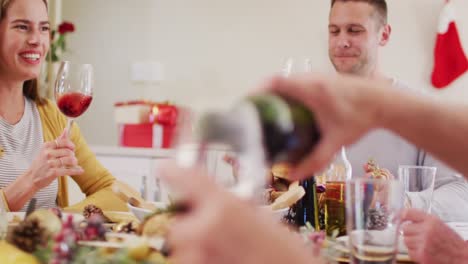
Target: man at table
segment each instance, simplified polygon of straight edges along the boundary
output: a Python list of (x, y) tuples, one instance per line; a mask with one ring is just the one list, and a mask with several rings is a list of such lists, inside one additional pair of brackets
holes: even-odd
[[(394, 78), (387, 77), (379, 68), (379, 52), (389, 41), (391, 33), (391, 28), (387, 21), (387, 5), (385, 0), (332, 0), (329, 18), (329, 58), (338, 73), (349, 74), (367, 78), (380, 78), (387, 79), (395, 89), (399, 89), (411, 91), (406, 85)], [(432, 212), (445, 221), (460, 221), (468, 219), (468, 184), (454, 171), (423, 151), (387, 130), (381, 129), (370, 133), (347, 149), (348, 158), (352, 166), (354, 176), (364, 176), (363, 165), (371, 158), (375, 159), (380, 166), (389, 170), (393, 175), (397, 176), (399, 165), (420, 165), (437, 167), (432, 204)], [(423, 208), (432, 202), (421, 195), (413, 195), (408, 197), (411, 205), (416, 208)], [(453, 210), (453, 204), (457, 204), (458, 210)]]

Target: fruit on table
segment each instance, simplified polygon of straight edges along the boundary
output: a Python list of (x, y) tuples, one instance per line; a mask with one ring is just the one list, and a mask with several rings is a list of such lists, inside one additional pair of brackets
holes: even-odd
[(145, 241), (141, 241), (136, 245), (133, 246), (128, 249), (128, 255), (133, 259), (139, 261), (145, 260), (148, 256), (150, 252), (151, 251), (149, 246)]
[(13, 264), (17, 263), (28, 264), (39, 264), (39, 261), (32, 255), (25, 252), (10, 244), (5, 241), (0, 241), (0, 255), (1, 263), (4, 264)]

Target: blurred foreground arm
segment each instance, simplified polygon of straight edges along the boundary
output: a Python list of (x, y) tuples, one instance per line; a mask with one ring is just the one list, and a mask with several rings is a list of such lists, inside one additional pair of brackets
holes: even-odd
[(163, 180), (179, 195), (184, 198), (185, 204), (189, 207), (188, 212), (178, 215), (170, 228), (168, 242), (173, 250), (171, 256), (175, 263), (203, 264), (236, 263), (252, 264), (263, 263), (282, 263), (313, 264), (324, 263), (320, 257), (315, 254), (313, 249), (307, 246), (300, 236), (290, 231), (284, 226), (275, 221), (271, 215), (247, 202), (236, 197), (215, 184), (210, 177), (206, 176), (202, 170), (194, 168), (184, 169), (173, 167), (167, 167), (161, 171)]
[(436, 101), (428, 97), (409, 93), (393, 88), (388, 80), (371, 80), (346, 76), (328, 76), (309, 74), (293, 76), (289, 78), (278, 77), (273, 79), (266, 85), (265, 89), (285, 95), (300, 101), (310, 108), (315, 113), (317, 121), (322, 133), (322, 140), (309, 156), (297, 167), (294, 173), (295, 178), (303, 178), (309, 176), (311, 172), (320, 171), (332, 158), (334, 154), (343, 145), (348, 145), (356, 141), (370, 130), (379, 127), (388, 129), (398, 134), (409, 141), (423, 148), (462, 173), (468, 175), (468, 129), (468, 105)]

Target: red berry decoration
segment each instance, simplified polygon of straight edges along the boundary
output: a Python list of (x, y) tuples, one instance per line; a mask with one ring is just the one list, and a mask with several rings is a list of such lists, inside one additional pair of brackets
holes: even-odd
[(93, 215), (88, 219), (87, 224), (82, 233), (82, 239), (88, 241), (104, 241), (105, 237), (106, 229), (103, 224), (103, 218), (98, 215)]
[(69, 215), (65, 222), (63, 224), (62, 229), (55, 238), (56, 243), (53, 249), (54, 253), (53, 252), (54, 256), (50, 263), (62, 264), (69, 263), (72, 261), (74, 253), (77, 247), (77, 243), (80, 236), (78, 231), (75, 227), (73, 221), (73, 216)]

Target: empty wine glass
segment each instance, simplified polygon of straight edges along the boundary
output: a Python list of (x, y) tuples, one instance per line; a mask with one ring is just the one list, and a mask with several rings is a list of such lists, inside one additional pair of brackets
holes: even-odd
[(298, 73), (303, 73), (310, 72), (312, 71), (311, 60), (312, 59), (306, 58), (302, 59), (288, 58), (286, 62), (282, 71), (283, 75), (286, 76), (290, 76), (291, 74)]
[(54, 90), (56, 102), (58, 107), (61, 111), (68, 119), (66, 128), (69, 134), (71, 129), (74, 119), (82, 115), (88, 108), (92, 100), (92, 91), (94, 83), (93, 76), (93, 67), (89, 64), (74, 64), (68, 61), (61, 62), (55, 84), (55, 90)]

